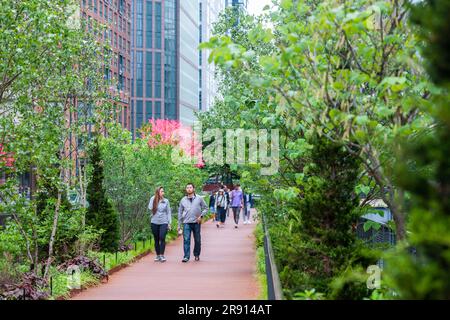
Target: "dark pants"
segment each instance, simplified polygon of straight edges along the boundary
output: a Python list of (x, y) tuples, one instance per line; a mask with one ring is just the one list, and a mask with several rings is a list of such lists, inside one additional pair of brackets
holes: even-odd
[(217, 207), (217, 213), (218, 217), (217, 221), (219, 221), (223, 223), (225, 223), (226, 217), (226, 212), (225, 208), (221, 207)]
[(164, 255), (165, 249), (165, 240), (168, 229), (168, 224), (157, 225), (152, 223), (151, 226), (152, 231), (155, 242), (155, 250), (157, 255)]
[(195, 257), (200, 256), (201, 248), (201, 238), (200, 234), (201, 228), (201, 224), (197, 223), (186, 223), (188, 224), (184, 224), (183, 230), (184, 246), (184, 258), (190, 259), (190, 255), (191, 233), (193, 233), (194, 237), (194, 248), (193, 252)]
[(215, 214), (214, 219), (215, 221), (219, 221), (219, 215), (218, 210), (215, 209), (215, 207), (210, 207), (210, 211)]
[(234, 218), (235, 223), (238, 224), (240, 215), (241, 208), (239, 207), (232, 207)]

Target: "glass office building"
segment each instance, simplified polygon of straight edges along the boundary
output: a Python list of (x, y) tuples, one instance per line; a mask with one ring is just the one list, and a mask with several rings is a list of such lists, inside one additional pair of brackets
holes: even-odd
[(192, 14), (198, 12), (198, 0), (133, 0), (131, 11), (132, 20), (131, 33), (131, 46), (132, 50), (131, 61), (132, 76), (131, 87), (131, 129), (134, 137), (139, 136), (139, 129), (151, 119), (171, 119), (180, 120), (185, 123), (191, 123), (194, 118), (194, 110), (198, 110), (198, 55), (199, 31), (198, 14)]
[[(218, 84), (215, 73), (216, 72), (214, 63), (209, 63), (208, 58), (211, 52), (212, 51), (208, 49), (204, 49), (199, 52), (199, 96), (198, 98), (200, 111), (206, 111), (210, 109), (214, 103), (215, 99), (221, 99), (218, 90)], [(209, 41), (212, 36), (212, 26), (218, 19), (220, 14), (225, 8), (226, 4), (224, 0), (199, 0), (200, 38), (200, 43)]]

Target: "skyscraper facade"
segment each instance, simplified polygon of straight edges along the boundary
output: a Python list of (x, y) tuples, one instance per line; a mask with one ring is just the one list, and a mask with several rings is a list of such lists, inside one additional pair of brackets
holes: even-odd
[(117, 118), (124, 128), (130, 129), (130, 96), (131, 82), (131, 44), (130, 40), (131, 30), (131, 0), (81, 0), (81, 17), (87, 21), (89, 26), (92, 19), (107, 27), (102, 36), (103, 41), (107, 42), (110, 46), (111, 50), (111, 60), (109, 64), (105, 66), (105, 78), (108, 80), (113, 80), (118, 86), (113, 88), (113, 94), (120, 100), (116, 102)]
[(199, 106), (198, 98), (198, 94), (200, 82), (199, 75), (199, 49), (198, 49), (200, 38), (199, 7), (199, 0), (180, 0), (179, 40), (179, 112), (179, 120), (184, 124), (192, 124), (195, 119), (194, 112), (198, 110)]
[(134, 137), (139, 136), (139, 129), (151, 119), (170, 119), (179, 120), (185, 124), (192, 124), (195, 118), (195, 113), (199, 108), (198, 95), (200, 78), (199, 77), (199, 60), (198, 56), (199, 34), (199, 0), (132, 0), (131, 7), (131, 72), (132, 76), (131, 85), (131, 129)]
[(207, 64), (208, 50), (200, 51), (198, 47), (201, 42), (209, 40), (213, 24), (227, 4), (226, 0), (131, 0), (131, 97), (130, 128), (135, 139), (139, 134), (139, 129), (151, 119), (172, 119), (179, 120), (186, 125), (192, 124), (196, 120), (195, 112), (209, 109), (217, 92), (214, 80), (214, 66)]
[[(208, 63), (208, 58), (210, 54), (210, 50), (204, 49), (199, 52), (199, 81), (200, 79), (199, 88), (199, 107), (200, 111), (206, 111), (210, 109), (218, 95), (218, 91), (217, 80), (215, 76), (215, 67), (213, 63)], [(220, 13), (225, 9), (226, 3), (222, 0), (200, 0), (199, 6), (200, 28), (200, 43), (209, 41), (212, 35), (213, 27), (214, 23), (218, 20)]]
[(131, 10), (132, 22), (131, 26), (132, 70), (131, 95), (131, 131), (135, 134), (151, 118), (157, 118), (177, 119), (177, 47), (176, 34), (177, 0), (165, 0), (161, 1), (145, 0), (133, 0)]

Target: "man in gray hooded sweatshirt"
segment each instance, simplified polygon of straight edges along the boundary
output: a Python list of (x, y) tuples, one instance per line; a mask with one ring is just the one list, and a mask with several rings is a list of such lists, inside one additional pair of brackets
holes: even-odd
[(186, 191), (187, 195), (181, 199), (178, 212), (178, 231), (181, 232), (181, 227), (183, 224), (184, 252), (184, 257), (182, 262), (188, 262), (190, 258), (190, 254), (191, 232), (194, 236), (194, 249), (193, 251), (196, 261), (199, 261), (201, 249), (201, 237), (200, 235), (202, 218), (207, 214), (208, 208), (203, 198), (195, 194), (195, 186), (191, 183), (186, 184)]

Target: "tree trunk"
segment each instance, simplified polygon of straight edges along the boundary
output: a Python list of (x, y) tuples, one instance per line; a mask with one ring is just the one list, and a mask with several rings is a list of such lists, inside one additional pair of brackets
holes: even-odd
[[(365, 146), (364, 150), (370, 162), (364, 161), (367, 171), (371, 173), (375, 180), (381, 191), (381, 196), (383, 200), (386, 204), (391, 212), (396, 226), (396, 236), (397, 240), (401, 241), (405, 239), (406, 235), (405, 222), (405, 215), (402, 209), (401, 204), (403, 200), (402, 198), (403, 192), (398, 190), (401, 199), (396, 199), (395, 194), (396, 190), (394, 185), (385, 177), (382, 171), (382, 167), (376, 155), (371, 152), (371, 146)], [(385, 193), (385, 189), (389, 189), (388, 194)]]
[(61, 204), (61, 200), (62, 194), (61, 190), (58, 190), (58, 194), (53, 223), (53, 226), (50, 240), (49, 245), (48, 260), (47, 258), (46, 266), (44, 274), (44, 278), (47, 278), (49, 271), (52, 259), (53, 253), (53, 247), (55, 239), (58, 224), (59, 214)]
[(37, 233), (35, 228), (33, 226), (33, 237), (35, 250), (34, 251), (34, 272), (37, 276), (38, 273), (39, 263), (39, 251), (38, 238)]
[[(81, 221), (82, 227), (82, 231), (84, 234), (86, 222), (86, 218), (85, 214), (87, 205), (86, 200), (86, 167), (82, 168), (81, 169), (81, 164), (79, 164), (79, 178), (80, 196), (82, 205), (84, 209)], [(80, 243), (80, 255), (84, 255), (85, 251), (85, 248), (83, 240)], [(80, 163), (80, 161), (77, 162)]]

